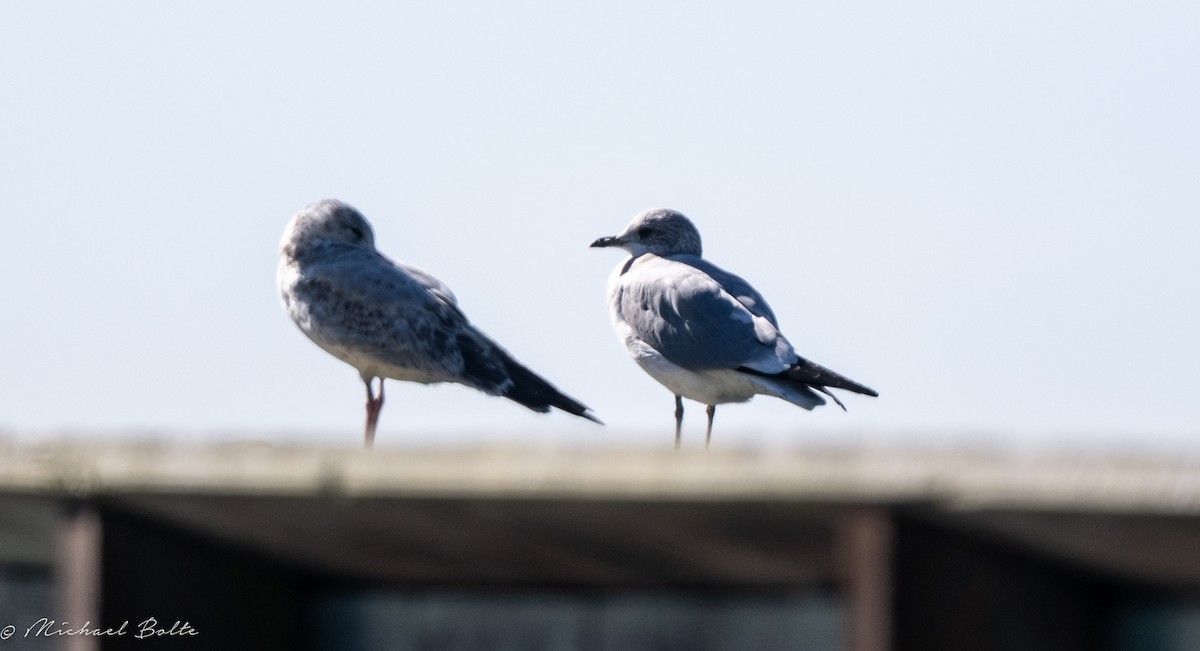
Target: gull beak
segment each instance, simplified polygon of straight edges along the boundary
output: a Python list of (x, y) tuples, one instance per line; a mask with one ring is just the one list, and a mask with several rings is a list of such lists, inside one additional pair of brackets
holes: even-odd
[(623, 242), (618, 237), (610, 236), (606, 236), (597, 239), (590, 244), (590, 248), (598, 248), (620, 246)]

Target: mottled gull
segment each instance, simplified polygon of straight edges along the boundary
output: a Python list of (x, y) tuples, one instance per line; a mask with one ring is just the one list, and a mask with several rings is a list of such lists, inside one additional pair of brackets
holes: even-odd
[[(292, 218), (282, 237), (278, 281), (285, 309), (303, 333), (324, 350), (358, 370), (367, 390), (365, 441), (371, 447), (384, 397), (384, 378), (424, 383), (456, 382), (490, 394), (506, 397), (537, 412), (547, 412), (553, 407), (599, 423), (586, 406), (564, 394), (522, 364), (468, 321), (448, 287), (422, 270), (389, 260), (375, 249), (373, 229), (362, 214), (346, 203), (329, 199), (307, 206)], [(380, 379), (377, 397), (372, 385), (375, 378)]]
[(618, 336), (632, 357), (648, 374), (675, 394), (676, 443), (679, 447), (684, 397), (707, 405), (706, 447), (710, 441), (715, 408), (718, 404), (744, 402), (759, 394), (774, 396), (809, 410), (825, 403), (822, 393), (846, 408), (828, 389), (836, 388), (876, 397), (877, 392), (798, 355), (779, 329), (776, 317), (761, 295), (744, 280), (703, 259), (700, 234), (689, 218), (674, 210), (654, 209), (642, 212), (618, 235), (596, 239), (591, 247), (620, 247), (631, 255), (617, 266), (608, 283), (609, 310)]

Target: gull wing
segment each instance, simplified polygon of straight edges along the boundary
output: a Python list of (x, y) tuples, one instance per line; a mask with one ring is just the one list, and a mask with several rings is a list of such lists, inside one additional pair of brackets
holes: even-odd
[(743, 367), (768, 374), (783, 373), (797, 358), (790, 345), (776, 327), (773, 313), (759, 294), (743, 280), (708, 263), (698, 265), (699, 258), (692, 256), (661, 257), (645, 253), (637, 259), (619, 279), (613, 299), (619, 314), (637, 336), (675, 364), (690, 370), (738, 369)]

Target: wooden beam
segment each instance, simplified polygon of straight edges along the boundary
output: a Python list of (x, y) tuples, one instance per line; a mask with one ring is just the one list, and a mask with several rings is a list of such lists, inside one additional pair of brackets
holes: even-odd
[[(59, 622), (63, 628), (102, 627), (106, 624), (100, 621), (100, 602), (102, 550), (102, 521), (94, 505), (77, 504), (72, 506), (61, 524), (58, 537), (55, 570), (56, 600)], [(97, 651), (100, 647), (100, 637), (88, 635), (69, 635), (58, 638), (64, 651)]]
[(894, 537), (894, 527), (891, 514), (884, 507), (852, 507), (841, 515), (837, 524), (836, 545), (847, 608), (848, 640), (847, 648), (853, 651), (890, 651), (892, 644), (892, 552)]

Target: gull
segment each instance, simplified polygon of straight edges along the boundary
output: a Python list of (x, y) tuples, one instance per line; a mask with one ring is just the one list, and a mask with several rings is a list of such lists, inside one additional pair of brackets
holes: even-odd
[[(373, 228), (358, 210), (338, 200), (323, 200), (307, 206), (293, 217), (283, 233), (277, 280), (285, 309), (300, 330), (322, 349), (358, 370), (367, 391), (365, 445), (371, 448), (384, 399), (383, 380), (392, 379), (428, 384), (452, 381), (514, 401), (534, 411), (546, 413), (552, 407), (600, 423), (585, 405), (566, 395), (518, 361), (468, 321), (448, 287), (425, 271), (388, 259), (375, 249)], [(372, 386), (376, 377), (380, 383), (377, 397)]]
[(809, 410), (825, 403), (823, 393), (845, 410), (844, 404), (828, 390), (834, 387), (874, 397), (878, 392), (798, 355), (780, 331), (776, 317), (762, 296), (748, 282), (702, 258), (701, 236), (692, 222), (678, 211), (652, 208), (637, 215), (619, 235), (597, 238), (590, 247), (620, 247), (630, 254), (611, 274), (607, 290), (610, 315), (619, 338), (642, 369), (675, 394), (675, 446), (680, 445), (684, 397), (707, 405), (706, 448), (710, 443), (716, 404), (744, 402), (759, 394), (774, 396)]

